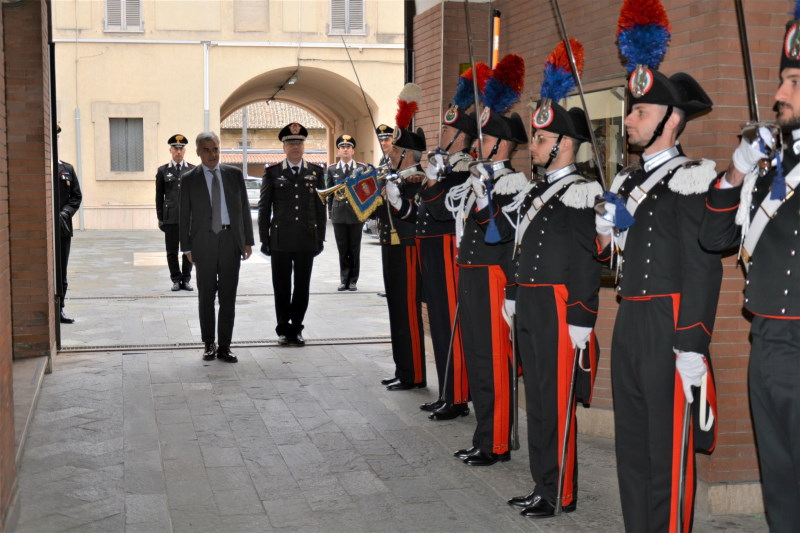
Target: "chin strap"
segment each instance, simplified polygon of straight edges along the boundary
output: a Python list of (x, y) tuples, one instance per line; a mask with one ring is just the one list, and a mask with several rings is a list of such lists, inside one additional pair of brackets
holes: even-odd
[(550, 152), (549, 157), (546, 163), (542, 168), (546, 171), (557, 156), (559, 151), (560, 143), (563, 138), (563, 134), (559, 134), (559, 135), (553, 147)]
[(493, 147), (491, 151), (485, 158), (490, 160), (493, 156), (497, 154), (499, 147), (499, 145), (502, 140), (503, 139), (497, 139), (497, 140)]
[(666, 114), (657, 126), (650, 140), (644, 148), (645, 150), (651, 146), (655, 142), (657, 138), (661, 136), (664, 128), (673, 111), (673, 106), (669, 104)]
[(459, 129), (456, 134), (447, 145), (444, 150), (449, 153), (450, 149), (455, 142), (463, 132)]

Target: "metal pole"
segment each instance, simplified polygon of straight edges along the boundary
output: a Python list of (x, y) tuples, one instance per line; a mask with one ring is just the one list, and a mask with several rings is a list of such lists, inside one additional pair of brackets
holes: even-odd
[(443, 381), (444, 385), (440, 393), (439, 401), (446, 401), (446, 390), (448, 377), (453, 357), (454, 347), (454, 340), (456, 329), (458, 322), (458, 314), (460, 303), (461, 302), (457, 300), (451, 331), (448, 353), (444, 377)]
[(562, 510), (562, 494), (566, 469), (565, 464), (567, 459), (568, 447), (574, 404), (574, 392), (578, 360), (582, 349), (576, 348), (574, 354), (570, 385), (567, 400), (566, 418), (564, 426), (563, 440), (561, 454), (561, 460), (559, 468), (559, 476), (557, 488), (556, 504), (554, 514), (559, 515)]
[(683, 414), (684, 417), (681, 444), (681, 449), (679, 473), (679, 492), (678, 496), (676, 526), (676, 533), (682, 533), (685, 519), (684, 513), (686, 482), (686, 469), (689, 434), (689, 426), (691, 418), (691, 404), (687, 399), (685, 402)]
[(518, 364), (518, 348), (516, 334), (516, 313), (511, 317), (511, 322), (512, 360), (512, 399), (512, 436), (511, 449), (516, 450), (520, 449), (518, 419), (518, 383), (519, 379)]
[(471, 22), (469, 10), (469, 0), (464, 0), (464, 4), (467, 32), (469, 57), (472, 70), (472, 75), (474, 95), (474, 104), (475, 108), (478, 137), (478, 153), (479, 159), (483, 159), (483, 151), (482, 147), (483, 141), (483, 135), (481, 127), (481, 111), (480, 107), (478, 86), (477, 79), (477, 75), (473, 51), (473, 45), (471, 27)]
[(735, 4), (740, 41), (742, 47), (742, 51), (745, 73), (745, 79), (747, 88), (750, 117), (751, 121), (760, 122), (758, 104), (751, 59), (744, 13), (743, 9), (742, 0), (735, 0)]

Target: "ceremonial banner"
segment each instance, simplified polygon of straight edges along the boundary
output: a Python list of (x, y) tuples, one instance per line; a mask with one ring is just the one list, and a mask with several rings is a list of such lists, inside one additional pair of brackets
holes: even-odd
[(345, 185), (344, 192), (357, 218), (363, 222), (383, 203), (383, 199), (381, 195), (381, 187), (378, 182), (376, 169), (372, 165), (368, 165), (362, 169), (359, 169), (353, 174), (345, 179)]

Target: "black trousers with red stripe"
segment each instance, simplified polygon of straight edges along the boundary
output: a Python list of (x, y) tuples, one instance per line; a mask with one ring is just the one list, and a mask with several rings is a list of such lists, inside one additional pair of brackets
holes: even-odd
[[(530, 468), (535, 485), (535, 492), (554, 505), (557, 494), (568, 399), (574, 355), (566, 318), (566, 306), (568, 291), (564, 285), (546, 286), (518, 286), (516, 298), (516, 311), (517, 347), (523, 370), (525, 386)], [(573, 408), (567, 452), (564, 482), (562, 489), (562, 505), (568, 505), (577, 500), (576, 421)]]
[[(673, 350), (677, 310), (677, 295), (621, 301), (614, 328), (611, 351), (611, 370), (615, 417), (615, 436), (617, 465), (621, 502), (626, 532), (633, 533), (675, 531), (679, 493), (679, 466), (682, 432), (684, 398), (680, 381), (676, 379), (675, 356)], [(687, 448), (686, 491), (684, 510), (684, 531), (691, 531), (695, 485), (693, 437), (690, 432)]]
[(504, 453), (509, 451), (511, 407), (510, 400), (511, 356), (510, 330), (502, 315), (504, 296), (505, 276), (499, 266), (470, 266), (460, 265), (459, 276), (459, 317), (470, 389), (477, 424), (472, 444), (485, 452)]
[(419, 268), (418, 257), (414, 239), (403, 239), (400, 245), (382, 245), (382, 259), (384, 282), (389, 315), (392, 351), (396, 368), (395, 375), (402, 383), (419, 384), (426, 381), (424, 354), (424, 335), (421, 312), (421, 288), (419, 284)]
[(457, 304), (457, 267), (455, 261), (455, 235), (441, 235), (439, 236), (417, 238), (417, 244), (420, 255), (422, 288), (427, 308), (432, 343), (438, 378), (440, 397), (450, 404), (464, 404), (468, 402), (469, 396), (468, 383), (459, 323), (453, 338), (452, 358), (449, 352), (453, 320), (455, 316)]
[(757, 446), (766, 514), (771, 532), (800, 532), (800, 441), (800, 367), (800, 321), (768, 318), (755, 315), (752, 322), (752, 349), (749, 364), (749, 381), (750, 399)]

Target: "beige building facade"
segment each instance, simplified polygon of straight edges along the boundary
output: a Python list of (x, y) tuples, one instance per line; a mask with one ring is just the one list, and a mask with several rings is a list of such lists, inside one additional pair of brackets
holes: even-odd
[[(376, 161), (380, 153), (359, 79), (375, 122), (393, 123), (397, 96), (404, 79), (404, 17), (402, 0), (53, 0), (53, 34), (55, 44), (57, 117), (62, 129), (59, 141), (59, 157), (74, 164), (80, 176), (84, 198), (80, 221), (83, 229), (151, 229), (157, 227), (154, 206), (154, 177), (158, 166), (169, 161), (167, 139), (176, 132), (191, 138), (206, 128), (219, 132), (221, 121), (243, 106), (256, 102), (278, 101), (294, 104), (314, 115), (325, 126), (327, 151), (335, 155), (334, 140), (344, 130), (361, 139), (356, 155), (359, 160)], [(197, 163), (192, 145), (187, 150), (187, 161)]]

